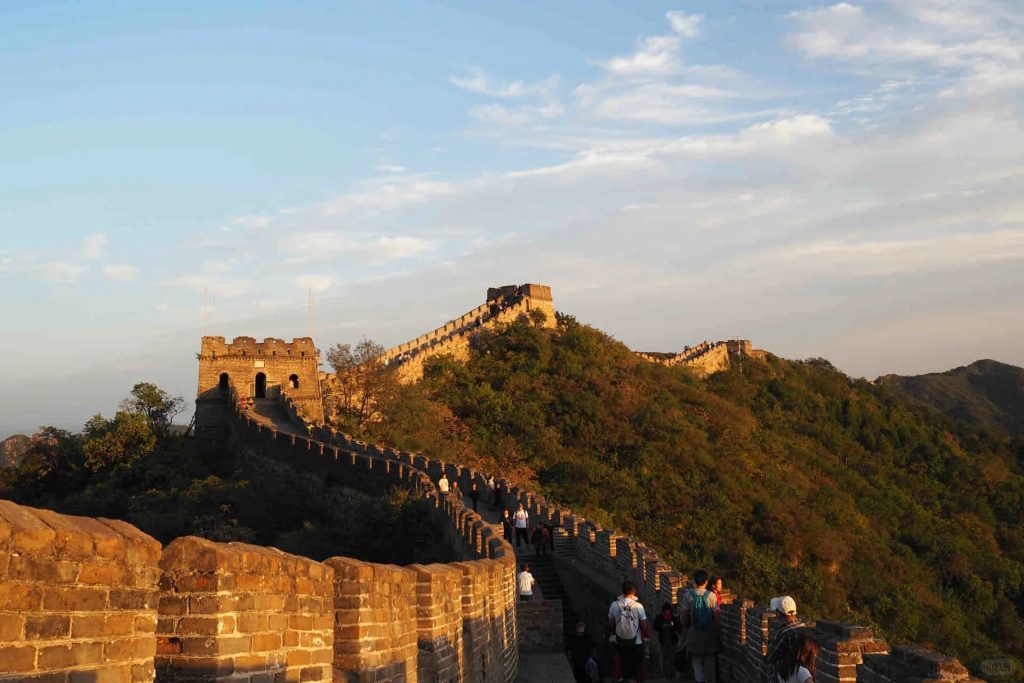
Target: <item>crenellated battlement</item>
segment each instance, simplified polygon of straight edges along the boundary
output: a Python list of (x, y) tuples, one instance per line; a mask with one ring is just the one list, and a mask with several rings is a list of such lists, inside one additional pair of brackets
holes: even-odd
[(295, 359), (312, 358), (316, 357), (318, 352), (311, 337), (303, 337), (295, 338), (290, 342), (275, 338), (269, 337), (258, 343), (254, 337), (244, 336), (235, 337), (230, 343), (226, 343), (224, 336), (203, 336), (199, 360), (232, 357), (245, 357), (249, 358), (260, 357), (269, 357), (285, 359), (290, 358)]

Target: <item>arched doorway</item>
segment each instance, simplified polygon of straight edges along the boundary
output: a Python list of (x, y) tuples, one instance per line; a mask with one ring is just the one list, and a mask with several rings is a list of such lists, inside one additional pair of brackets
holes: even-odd
[(299, 388), (299, 380), (297, 374), (292, 374), (289, 378), (289, 382), (290, 388), (295, 389)]
[(218, 388), (222, 391), (227, 391), (229, 386), (229, 376), (226, 372), (220, 374)]
[(256, 375), (255, 382), (255, 398), (266, 398), (266, 375), (261, 372)]

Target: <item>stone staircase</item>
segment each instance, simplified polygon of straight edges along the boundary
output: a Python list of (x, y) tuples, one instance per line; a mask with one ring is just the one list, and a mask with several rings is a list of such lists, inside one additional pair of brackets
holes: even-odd
[[(535, 557), (532, 545), (527, 551), (525, 546), (516, 552), (518, 563), (528, 562), (532, 574), (538, 585), (541, 598), (545, 600), (560, 600), (562, 605), (562, 614), (563, 634), (567, 635), (574, 633), (577, 616), (566, 593), (554, 566), (554, 562), (551, 553)], [(556, 537), (556, 552), (558, 547)]]

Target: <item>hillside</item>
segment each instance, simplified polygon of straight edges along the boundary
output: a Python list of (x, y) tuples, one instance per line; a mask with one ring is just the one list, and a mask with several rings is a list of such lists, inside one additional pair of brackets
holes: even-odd
[(886, 375), (879, 378), (878, 382), (905, 397), (920, 401), (947, 415), (988, 430), (1003, 432), (1015, 438), (1024, 438), (1024, 369), (992, 360), (980, 360), (971, 364), (944, 372), (913, 376)]
[(439, 454), (522, 480), (588, 517), (641, 537), (684, 572), (701, 565), (721, 574), (737, 592), (763, 600), (783, 592), (795, 595), (805, 615), (875, 623), (891, 640), (930, 643), (975, 665), (983, 657), (1024, 651), (1024, 478), (1020, 458), (1005, 438), (969, 428), (863, 380), (852, 380), (821, 359), (793, 362), (770, 356), (700, 381), (687, 370), (642, 361), (616, 340), (562, 315), (556, 332), (520, 322), (475, 337), (467, 363), (441, 358), (429, 362), (423, 382), (403, 388), (381, 408), (382, 421), (365, 425), (361, 435), (393, 446)]
[(30, 437), (21, 434), (17, 434), (9, 437), (0, 442), (0, 468), (16, 467), (28, 449), (30, 444)]

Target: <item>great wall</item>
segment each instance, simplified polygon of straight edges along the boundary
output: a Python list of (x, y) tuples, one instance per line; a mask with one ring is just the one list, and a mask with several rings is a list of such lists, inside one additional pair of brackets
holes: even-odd
[[(365, 444), (322, 424), (317, 352), (310, 338), (283, 341), (204, 337), (199, 360), (197, 438), (221, 441), (243, 457), (270, 458), (310, 474), (373, 492), (403, 486), (426, 500), (444, 541), (459, 561), (401, 567), (338, 557), (318, 562), (270, 548), (184, 537), (165, 546), (123, 521), (66, 516), (0, 500), (0, 681), (112, 683), (227, 681), (342, 681), (515, 682), (521, 657), (537, 649), (560, 649), (564, 607), (556, 601), (517, 602), (514, 584), (516, 553), (495, 525), (452, 496), (440, 496), (434, 483), (443, 472), (464, 489), (485, 485), (486, 474), (433, 457)], [(572, 612), (596, 641), (603, 639), (607, 607), (623, 577), (635, 580), (643, 604), (677, 603), (689, 580), (641, 541), (595, 523), (512, 482), (498, 480), (502, 506), (512, 508), (521, 502), (533, 518), (554, 527), (554, 566)], [(901, 683), (926, 680), (976, 681), (957, 660), (916, 646), (890, 646), (867, 628), (821, 619), (810, 626), (822, 646), (815, 680), (827, 683)], [(553, 323), (550, 289), (528, 285), (488, 291), (488, 303), (438, 330), (388, 351), (390, 363), (410, 364), (407, 378), (422, 372), (423, 360), (439, 353), (466, 353), (472, 331), (542, 309)], [(730, 596), (722, 612), (721, 682), (762, 682), (767, 644), (779, 624), (773, 613), (747, 599)], [(757, 355), (747, 342), (732, 341), (687, 351), (674, 364), (687, 364), (713, 352)], [(243, 407), (242, 397), (259, 397), (254, 409)]]

